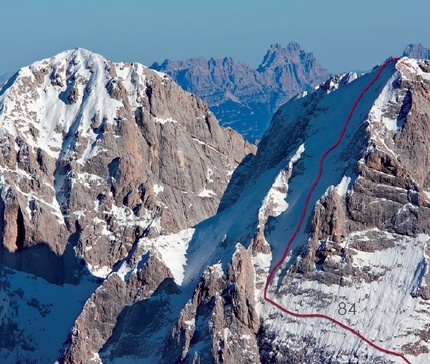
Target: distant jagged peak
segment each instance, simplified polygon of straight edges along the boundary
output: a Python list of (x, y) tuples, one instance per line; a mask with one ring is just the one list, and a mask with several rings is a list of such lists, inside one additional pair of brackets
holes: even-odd
[(210, 69), (215, 67), (230, 68), (239, 67), (252, 68), (244, 62), (239, 62), (234, 60), (233, 58), (229, 56), (221, 58), (212, 56), (214, 57), (207, 58), (199, 56), (200, 57), (195, 57), (186, 59), (182, 61), (178, 60), (173, 60), (165, 59), (162, 63), (154, 62), (149, 68), (159, 71), (178, 70), (198, 68), (203, 68)]
[(208, 62), (209, 63), (216, 65), (219, 64), (223, 66), (225, 66), (232, 65), (236, 63), (238, 64), (241, 62), (236, 62), (232, 57), (228, 56), (223, 58), (211, 57)]
[(421, 44), (419, 43), (415, 43), (417, 44), (409, 44), (405, 49), (402, 56), (405, 56), (410, 58), (421, 59), (430, 59), (430, 49), (429, 49), (425, 47)]
[[(308, 60), (316, 59), (311, 51), (308, 53), (301, 49), (300, 45), (297, 43), (292, 41), (285, 47), (278, 43), (271, 44), (269, 49), (264, 56), (263, 61), (256, 70), (260, 72), (271, 66), (282, 65), (293, 63), (299, 63)], [(246, 63), (235, 61), (231, 56), (221, 58), (217, 57), (204, 58), (206, 57), (193, 57), (181, 61), (165, 59), (162, 63), (154, 62), (149, 68), (159, 71), (187, 69), (197, 66), (205, 66), (209, 68), (212, 66), (232, 66), (236, 65), (250, 69), (253, 68)]]
[(260, 72), (269, 67), (279, 65), (283, 65), (294, 62), (295, 63), (300, 61), (314, 58), (313, 53), (307, 53), (303, 50), (301, 48), (299, 44), (295, 42), (290, 42), (284, 49), (281, 44), (277, 43), (276, 44), (272, 44), (263, 59), (263, 62), (259, 66), (257, 70)]

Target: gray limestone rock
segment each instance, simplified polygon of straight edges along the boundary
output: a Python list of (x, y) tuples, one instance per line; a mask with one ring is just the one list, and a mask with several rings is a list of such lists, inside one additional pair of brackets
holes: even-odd
[[(4, 235), (3, 246), (12, 252), (21, 247), (43, 243), (59, 254), (64, 250), (68, 235), (79, 232), (80, 238), (75, 248), (77, 255), (93, 266), (112, 268), (117, 261), (125, 257), (138, 236), (143, 234), (157, 219), (159, 226), (151, 229), (151, 236), (175, 232), (190, 226), (215, 213), (218, 203), (229, 180), (229, 173), (247, 154), (255, 152), (255, 147), (247, 143), (235, 132), (221, 128), (205, 103), (196, 97), (183, 91), (173, 81), (137, 64), (116, 65), (88, 52), (79, 49), (64, 54), (63, 58), (56, 61), (47, 60), (30, 67), (30, 76), (24, 71), (6, 91), (20, 115), (20, 119), (3, 111), (2, 119), (10, 118), (18, 130), (28, 124), (30, 129), (12, 139), (10, 129), (2, 129), (3, 164), (12, 169), (16, 165), (21, 174), (8, 170), (4, 173), (1, 226)], [(45, 99), (42, 108), (52, 108), (63, 102), (73, 111), (76, 103), (81, 109), (74, 120), (50, 120), (47, 114), (29, 111), (30, 100), (21, 99), (26, 95), (33, 95), (35, 100), (42, 100), (44, 96), (39, 96), (41, 85), (46, 83), (59, 96)], [(56, 137), (61, 149), (56, 149), (50, 146), (32, 147), (43, 136), (31, 133), (31, 129), (48, 128), (47, 122), (57, 123)], [(94, 86), (98, 82), (106, 82), (105, 104), (115, 105), (113, 115), (97, 107)], [(109, 248), (93, 239), (95, 228), (102, 229), (101, 224), (105, 226), (107, 239), (102, 236), (101, 241), (110, 241)], [(101, 62), (98, 71), (103, 79), (96, 78), (96, 66), (83, 67), (85, 62)], [(51, 79), (67, 80), (68, 87), (63, 92), (59, 83), (47, 82)], [(98, 111), (86, 122), (84, 114), (95, 107)], [(118, 76), (122, 72), (130, 72), (129, 80)], [(126, 221), (137, 221), (137, 226)], [(134, 89), (127, 91), (125, 84)], [(93, 129), (87, 133), (87, 125)]]

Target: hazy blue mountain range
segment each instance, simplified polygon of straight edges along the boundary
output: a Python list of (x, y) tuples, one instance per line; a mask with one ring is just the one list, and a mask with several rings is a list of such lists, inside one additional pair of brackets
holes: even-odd
[(165, 60), (162, 64), (154, 63), (150, 68), (167, 73), (182, 87), (186, 90), (197, 95), (207, 102), (222, 126), (230, 126), (239, 132), (250, 141), (260, 139), (268, 125), (272, 116), (281, 105), (297, 94), (307, 91), (327, 80), (330, 75), (329, 71), (318, 64), (313, 54), (305, 52), (297, 43), (291, 42), (287, 47), (283, 47), (279, 44), (272, 45), (265, 55), (261, 64), (256, 69), (243, 62), (237, 62), (230, 57), (205, 59), (201, 57), (178, 61)]

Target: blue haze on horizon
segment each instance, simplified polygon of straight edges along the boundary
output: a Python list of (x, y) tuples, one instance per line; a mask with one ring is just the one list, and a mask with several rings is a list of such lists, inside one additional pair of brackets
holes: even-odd
[(285, 46), (291, 41), (296, 41), (306, 52), (313, 52), (320, 64), (334, 73), (355, 70), (367, 70), (391, 56), (400, 56), (408, 43), (420, 43), (430, 48), (428, 25), (430, 13), (430, 2), (426, 0), (411, 0), (407, 2), (388, 0), (268, 0), (220, 0), (208, 1), (186, 0), (105, 0), (101, 1), (91, 0), (58, 1), (52, 0), (0, 0), (0, 14), (2, 34), (0, 52), (0, 74), (16, 70), (35, 61), (52, 56), (64, 50), (81, 47), (100, 54), (113, 61), (136, 61), (149, 66), (154, 62), (161, 62), (165, 59), (178, 60), (199, 56), (220, 58), (230, 56), (237, 61), (243, 61), (256, 68), (271, 44), (279, 43)]

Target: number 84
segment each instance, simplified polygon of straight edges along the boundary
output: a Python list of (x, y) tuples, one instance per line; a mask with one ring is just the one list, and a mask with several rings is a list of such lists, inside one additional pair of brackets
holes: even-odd
[(349, 310), (347, 310), (347, 304), (344, 302), (340, 302), (339, 305), (338, 313), (341, 315), (344, 315), (348, 313), (353, 313), (354, 315), (356, 314), (356, 310), (355, 303), (351, 304), (349, 308)]

